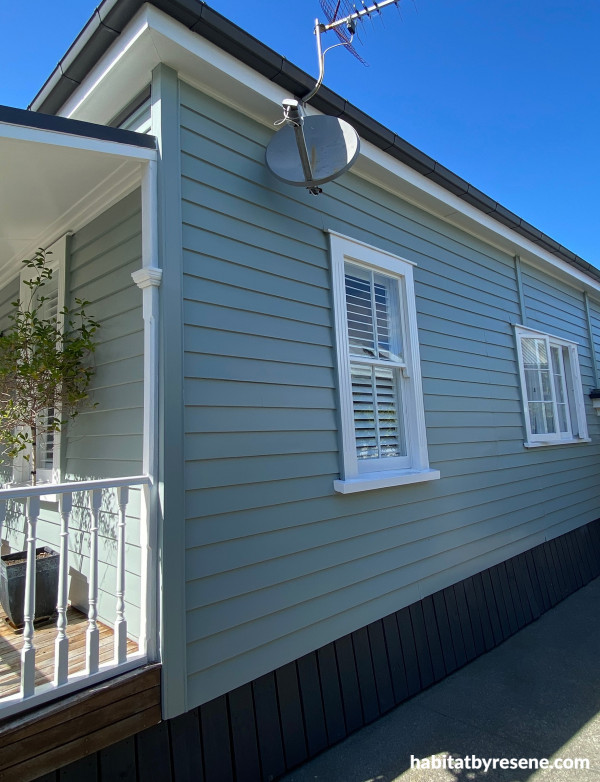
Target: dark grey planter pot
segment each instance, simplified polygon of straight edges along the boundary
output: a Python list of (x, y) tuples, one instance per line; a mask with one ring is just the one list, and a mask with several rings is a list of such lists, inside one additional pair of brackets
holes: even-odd
[[(0, 568), (0, 602), (9, 619), (10, 623), (16, 627), (21, 627), (24, 623), (24, 608), (26, 569), (26, 552), (19, 552), (1, 557)], [(60, 555), (49, 547), (36, 548), (36, 586), (35, 619), (51, 615), (56, 611)], [(39, 557), (42, 552), (50, 556)]]

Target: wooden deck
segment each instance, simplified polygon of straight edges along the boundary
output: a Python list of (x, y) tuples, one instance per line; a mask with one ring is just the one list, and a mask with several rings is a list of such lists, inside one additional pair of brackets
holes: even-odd
[[(23, 643), (23, 635), (17, 633), (7, 624), (4, 614), (0, 612), (0, 698), (18, 693), (20, 686), (20, 655)], [(56, 622), (50, 622), (35, 630), (34, 641), (36, 652), (36, 686), (52, 681), (54, 673), (54, 645), (57, 633)], [(69, 675), (85, 669), (85, 650), (87, 623), (87, 616), (70, 606), (67, 613), (68, 619), (67, 633), (69, 640)], [(100, 663), (111, 661), (114, 655), (112, 630), (98, 622), (100, 633)], [(129, 654), (139, 651), (136, 642), (128, 641), (127, 650)]]

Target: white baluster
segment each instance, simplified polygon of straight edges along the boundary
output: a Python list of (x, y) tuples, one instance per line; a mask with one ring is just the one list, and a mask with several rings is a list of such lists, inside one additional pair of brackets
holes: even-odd
[(35, 659), (34, 632), (36, 573), (36, 529), (40, 508), (40, 500), (38, 496), (27, 497), (27, 557), (24, 606), (24, 627), (23, 634), (24, 642), (21, 654), (21, 697), (26, 698), (34, 694), (35, 686)]
[(97, 623), (98, 612), (97, 608), (98, 598), (98, 536), (99, 516), (102, 499), (102, 490), (92, 490), (90, 494), (92, 517), (92, 523), (90, 531), (90, 561), (89, 584), (89, 605), (86, 650), (86, 671), (88, 675), (97, 672), (99, 668), (99, 629)]
[(114, 629), (114, 660), (116, 664), (125, 663), (127, 656), (127, 622), (125, 618), (125, 534), (126, 510), (129, 498), (129, 487), (121, 487), (117, 489), (120, 514), (117, 530), (118, 549), (117, 553), (116, 610), (117, 614)]
[(60, 503), (61, 525), (59, 577), (57, 605), (58, 616), (57, 623), (57, 636), (55, 642), (55, 663), (54, 682), (56, 686), (67, 683), (68, 678), (68, 660), (69, 640), (66, 633), (67, 626), (68, 576), (69, 569), (68, 560), (69, 543), (68, 539), (69, 531), (69, 521), (72, 508), (72, 494), (68, 492), (60, 495)]

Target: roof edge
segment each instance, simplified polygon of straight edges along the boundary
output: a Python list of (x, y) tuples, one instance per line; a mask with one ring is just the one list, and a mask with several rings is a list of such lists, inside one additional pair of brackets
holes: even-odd
[[(600, 282), (600, 270), (537, 229), (490, 197), (327, 88), (323, 86), (310, 103), (321, 112), (342, 118), (351, 123), (362, 137), (479, 210), (533, 242), (540, 247)], [(313, 85), (314, 79), (200, 0), (147, 0), (148, 4), (154, 6), (275, 83), (298, 97), (305, 95)], [(85, 76), (143, 5), (145, 0), (103, 0), (81, 32), (28, 107), (52, 115), (56, 113), (79, 85)]]
[(144, 148), (156, 149), (156, 141), (154, 136), (69, 118), (0, 105), (0, 123), (20, 126), (111, 142)]

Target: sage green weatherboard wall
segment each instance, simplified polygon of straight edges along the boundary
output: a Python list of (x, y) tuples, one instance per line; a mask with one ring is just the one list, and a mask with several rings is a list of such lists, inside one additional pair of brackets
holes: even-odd
[[(141, 217), (140, 194), (136, 190), (76, 233), (71, 239), (67, 267), (67, 306), (75, 307), (75, 298), (90, 300), (89, 313), (100, 322), (93, 361), (96, 369), (91, 386), (92, 399), (96, 406), (83, 411), (75, 420), (67, 425), (63, 461), (63, 475), (66, 480), (87, 480), (140, 474), (142, 469), (143, 367), (143, 328), (141, 293), (131, 278), (131, 273), (141, 267)], [(110, 496), (105, 492), (100, 520), (99, 619), (111, 625), (115, 618), (116, 545), (116, 529), (118, 510), (114, 491)], [(76, 494), (69, 539), (70, 555), (70, 578), (69, 597), (74, 605), (86, 609), (89, 566), (89, 514), (86, 503)], [(131, 491), (126, 524), (126, 614), (129, 634), (137, 638), (139, 631), (140, 584), (139, 515), (139, 489)], [(49, 545), (56, 549), (59, 543), (60, 521), (56, 503), (43, 503), (38, 527), (39, 545)], [(24, 544), (24, 518), (20, 515), (9, 520), (8, 539), (13, 550), (22, 549)]]
[[(269, 129), (181, 83), (181, 147), (184, 278), (186, 554), (188, 709), (439, 589), (596, 518), (600, 504), (598, 423), (586, 398), (591, 444), (526, 450), (513, 325), (521, 321), (513, 258), (350, 173), (327, 185), (318, 199), (274, 181), (264, 165), (264, 149), (271, 135)], [(430, 463), (442, 472), (440, 481), (343, 496), (331, 487), (339, 472), (336, 388), (327, 227), (415, 262), (417, 306)], [(595, 386), (584, 324), (583, 293), (523, 264), (528, 324), (578, 341), (584, 392)]]
[[(185, 277), (187, 612), (190, 707), (458, 579), (595, 517), (597, 509), (598, 424), (587, 406), (592, 445), (525, 451), (512, 325), (521, 320), (512, 259), (352, 175), (330, 185), (318, 200), (273, 182), (262, 163), (270, 131), (182, 84), (182, 147)], [(333, 494), (332, 481), (339, 471), (332, 324), (326, 226), (416, 261), (418, 311), (430, 458), (444, 478), (436, 483), (343, 497)], [(139, 194), (133, 194), (72, 238), (70, 294), (87, 296), (102, 309), (94, 398), (100, 407), (79, 417), (67, 440), (67, 475), (86, 478), (140, 472), (142, 345), (141, 297), (128, 275), (139, 266)], [(594, 387), (581, 292), (525, 265), (523, 275), (528, 325), (579, 341), (584, 390)], [(128, 597), (134, 597), (140, 558), (131, 546), (128, 552)], [(87, 539), (75, 535), (71, 545), (87, 573)], [(112, 568), (105, 568), (107, 612), (112, 617)], [(600, 334), (600, 306), (592, 301), (593, 327)], [(136, 540), (135, 518), (128, 520), (128, 533)]]

